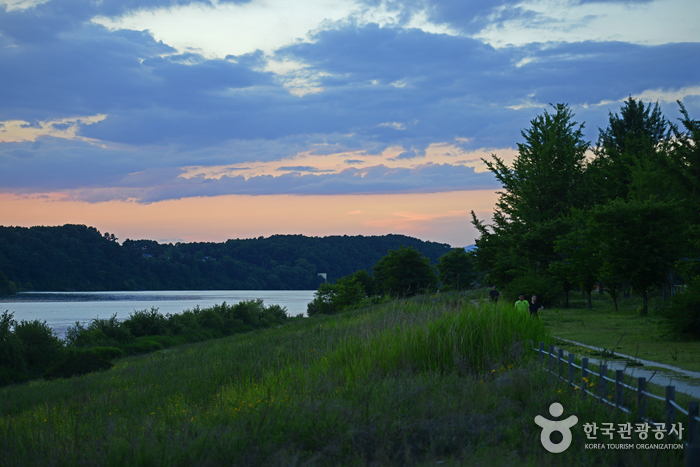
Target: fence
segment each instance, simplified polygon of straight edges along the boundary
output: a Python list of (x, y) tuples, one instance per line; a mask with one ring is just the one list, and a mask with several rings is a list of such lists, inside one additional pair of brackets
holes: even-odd
[[(580, 366), (574, 363), (574, 353), (568, 353), (566, 362), (568, 373), (568, 380), (564, 375), (564, 366), (563, 349), (559, 348), (554, 354), (555, 345), (549, 345), (549, 349), (545, 352), (545, 343), (539, 342), (539, 348), (534, 348), (534, 341), (531, 341), (531, 349), (539, 353), (539, 363), (544, 364), (545, 355), (547, 355), (547, 371), (566, 381), (576, 389), (581, 389), (581, 398), (592, 396), (611, 406), (630, 414), (632, 413), (631, 409), (624, 406), (624, 390), (628, 389), (637, 395), (637, 416), (643, 421), (655, 426), (660, 426), (660, 423), (655, 423), (645, 417), (646, 411), (647, 397), (661, 401), (665, 403), (665, 427), (671, 427), (675, 422), (677, 411), (686, 416), (688, 421), (687, 433), (688, 439), (684, 447), (685, 467), (700, 467), (700, 452), (699, 429), (700, 422), (698, 401), (690, 401), (687, 412), (675, 402), (675, 386), (666, 386), (665, 399), (646, 391), (646, 378), (642, 377), (637, 378), (637, 389), (625, 384), (623, 378), (624, 370), (616, 370), (614, 380), (607, 376), (607, 365), (601, 363), (598, 367), (598, 375), (588, 369), (588, 358), (582, 357)], [(615, 383), (614, 401), (608, 400), (607, 387), (608, 382)], [(595, 385), (589, 383), (591, 377), (597, 376), (599, 380), (597, 394), (588, 390)], [(581, 382), (578, 386), (575, 381), (575, 371), (578, 367), (581, 371)]]

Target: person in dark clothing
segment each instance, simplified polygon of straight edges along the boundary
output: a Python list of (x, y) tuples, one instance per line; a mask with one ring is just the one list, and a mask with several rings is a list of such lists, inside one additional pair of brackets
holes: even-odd
[(497, 303), (498, 299), (500, 295), (499, 291), (496, 288), (496, 286), (493, 286), (493, 288), (490, 292), (491, 302), (496, 303)]
[(538, 311), (545, 309), (543, 305), (537, 301), (537, 297), (538, 296), (534, 295), (531, 298), (531, 303), (530, 301), (529, 309), (530, 315), (535, 317), (536, 319), (538, 316)]

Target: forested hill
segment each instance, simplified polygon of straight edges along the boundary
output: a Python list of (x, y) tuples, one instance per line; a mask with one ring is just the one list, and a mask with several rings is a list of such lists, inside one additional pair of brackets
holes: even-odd
[(276, 235), (266, 238), (228, 240), (223, 243), (187, 243), (163, 244), (150, 240), (125, 240), (121, 246), (112, 235), (102, 234), (95, 228), (82, 225), (66, 225), (58, 227), (0, 227), (0, 270), (18, 290), (59, 291), (223, 289), (236, 290), (315, 290), (323, 280), (317, 273), (326, 273), (329, 282), (361, 269), (369, 269), (390, 250), (398, 249), (401, 245), (414, 247), (433, 262), (452, 249), (449, 245), (424, 241), (403, 235), (306, 237), (302, 235)]

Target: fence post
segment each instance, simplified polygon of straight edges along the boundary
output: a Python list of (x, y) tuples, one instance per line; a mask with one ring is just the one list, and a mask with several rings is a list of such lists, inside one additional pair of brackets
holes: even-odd
[(581, 377), (582, 377), (581, 386), (582, 390), (581, 395), (582, 399), (586, 399), (586, 391), (588, 388), (588, 382), (586, 381), (588, 378), (588, 357), (582, 357), (582, 363), (581, 368), (582, 366)]
[(665, 428), (667, 432), (675, 421), (675, 406), (670, 402), (675, 402), (675, 386), (666, 386), (666, 423)]
[(575, 368), (574, 365), (574, 354), (569, 352), (568, 357), (568, 367), (569, 379), (569, 383), (571, 386), (575, 386), (574, 377)]
[(607, 382), (605, 378), (607, 375), (607, 365), (601, 364), (599, 368), (600, 369), (599, 376), (599, 389), (598, 394), (600, 399), (605, 400), (606, 394)]
[(616, 370), (615, 394), (615, 404), (617, 408), (622, 408), (624, 403), (623, 392), (623, 388), (622, 384), (623, 382), (624, 370)]
[(548, 368), (550, 371), (552, 370), (553, 362), (554, 345), (552, 344), (549, 345), (548, 356)]
[(563, 349), (559, 348), (557, 352), (558, 370), (558, 375), (561, 380), (563, 377)]
[(700, 465), (700, 444), (698, 438), (698, 422), (696, 418), (699, 414), (699, 405), (698, 401), (691, 401), (689, 405), (687, 441), (685, 444), (685, 467), (695, 467)]
[(541, 365), (543, 363), (545, 346), (544, 342), (540, 342), (539, 345), (539, 364)]
[(638, 414), (640, 418), (644, 418), (645, 414), (646, 404), (646, 397), (645, 393), (646, 389), (646, 377), (638, 377), (638, 390), (637, 394), (638, 402)]

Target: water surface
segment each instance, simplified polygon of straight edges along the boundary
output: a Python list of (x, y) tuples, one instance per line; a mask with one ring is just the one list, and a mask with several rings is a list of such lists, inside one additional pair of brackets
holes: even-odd
[(210, 291), (144, 291), (104, 292), (38, 292), (20, 293), (0, 300), (0, 312), (7, 310), (14, 313), (14, 320), (36, 320), (45, 321), (62, 339), (68, 326), (74, 325), (76, 321), (86, 324), (94, 318), (109, 318), (116, 313), (118, 320), (123, 321), (135, 310), (149, 309), (156, 306), (162, 314), (175, 314), (198, 305), (202, 308), (225, 302), (230, 305), (241, 301), (261, 298), (266, 305), (276, 304), (286, 308), (290, 316), (306, 313), (307, 305), (313, 298), (315, 291), (257, 291), (253, 290), (239, 291)]

